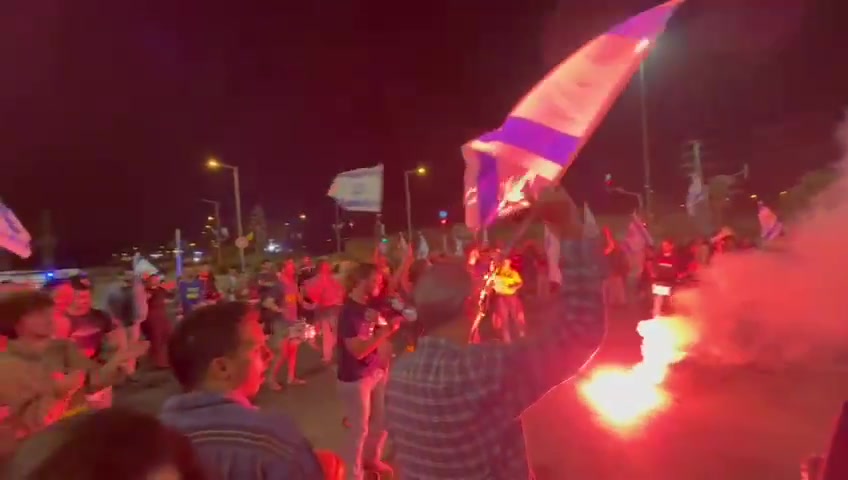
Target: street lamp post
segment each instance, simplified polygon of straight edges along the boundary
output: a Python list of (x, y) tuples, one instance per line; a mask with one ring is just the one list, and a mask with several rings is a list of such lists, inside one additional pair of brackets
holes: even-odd
[[(237, 228), (238, 239), (244, 237), (242, 219), (239, 172), (238, 167), (223, 163), (214, 158), (210, 158), (207, 162), (207, 166), (212, 169), (216, 169), (223, 168), (231, 170), (233, 173), (234, 190)], [(246, 268), (244, 250), (243, 248), (238, 248), (240, 261), (241, 271), (245, 272)]]
[(650, 221), (652, 213), (652, 201), (651, 172), (649, 142), (649, 131), (646, 104), (646, 92), (645, 65), (643, 60), (639, 67), (640, 85), (641, 132), (642, 134), (642, 151), (644, 174), (644, 206), (647, 219)]
[(412, 205), (411, 200), (410, 177), (411, 175), (424, 176), (427, 172), (426, 168), (422, 166), (412, 170), (404, 171), (404, 178), (406, 206), (407, 225), (408, 241), (413, 242)]
[(217, 264), (219, 268), (222, 266), (222, 257), (221, 234), (220, 202), (206, 199), (201, 199), (202, 202), (210, 204), (213, 206), (215, 225), (216, 254), (217, 258)]

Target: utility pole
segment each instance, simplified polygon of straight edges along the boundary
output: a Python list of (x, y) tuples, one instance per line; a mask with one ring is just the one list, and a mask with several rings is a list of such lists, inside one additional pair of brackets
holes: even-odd
[(704, 176), (702, 160), (702, 142), (699, 140), (694, 140), (689, 143), (691, 147), (692, 157), (692, 164), (693, 168), (692, 173), (699, 176), (703, 182)]

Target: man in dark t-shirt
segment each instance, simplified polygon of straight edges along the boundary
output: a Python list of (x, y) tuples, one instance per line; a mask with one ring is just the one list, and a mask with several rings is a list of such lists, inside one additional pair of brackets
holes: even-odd
[(374, 264), (359, 264), (351, 274), (353, 285), (340, 313), (337, 338), (338, 378), (337, 388), (345, 417), (351, 432), (339, 452), (347, 468), (351, 469), (351, 478), (361, 478), (365, 469), (390, 474), (391, 468), (380, 460), (382, 448), (386, 437), (383, 421), (385, 386), (388, 374), (379, 362), (379, 350), (397, 329), (398, 323), (393, 323), (383, 328), (375, 328), (378, 316), (377, 311), (369, 307), (369, 301), (378, 284), (380, 274)]
[(95, 359), (99, 357), (107, 335), (119, 326), (107, 312), (92, 308), (92, 301), (91, 282), (86, 278), (79, 276), (70, 279), (69, 283), (74, 293), (72, 302), (67, 309), (66, 316), (70, 323), (70, 340), (76, 344), (85, 354), (88, 358)]

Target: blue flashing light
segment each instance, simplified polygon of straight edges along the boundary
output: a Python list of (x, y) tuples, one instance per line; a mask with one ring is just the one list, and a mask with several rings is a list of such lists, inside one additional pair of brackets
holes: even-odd
[(444, 210), (440, 210), (439, 213), (439, 218), (442, 219), (446, 219), (448, 216), (448, 212)]

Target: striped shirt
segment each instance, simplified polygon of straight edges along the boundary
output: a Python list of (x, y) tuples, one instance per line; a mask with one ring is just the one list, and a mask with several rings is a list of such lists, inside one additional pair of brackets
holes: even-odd
[(290, 419), (284, 415), (259, 411), (243, 398), (231, 397), (205, 392), (191, 392), (172, 397), (166, 401), (160, 417), (163, 423), (180, 431), (189, 438), (209, 474), (209, 479), (222, 480), (268, 480), (279, 479), (302, 480), (323, 480), (323, 473), (311, 446)]
[(403, 480), (519, 480), (532, 478), (526, 455), (520, 415), (550, 390), (574, 376), (597, 350), (605, 334), (605, 315), (602, 292), (602, 281), (605, 276), (603, 252), (596, 241), (564, 241), (560, 255), (564, 281), (560, 293), (542, 312), (548, 321), (538, 334), (509, 345), (495, 344), (458, 345), (439, 338), (425, 337), (421, 339), (415, 352), (401, 358), (391, 371), (386, 396), (387, 426), (396, 448), (396, 462)]

